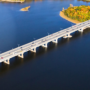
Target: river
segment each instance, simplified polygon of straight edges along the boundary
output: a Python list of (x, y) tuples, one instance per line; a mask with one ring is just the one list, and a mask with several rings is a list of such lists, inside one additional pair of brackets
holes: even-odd
[[(36, 54), (34, 53), (28, 52), (24, 54), (25, 58), (21, 59), (16, 57), (11, 59), (10, 61), (10, 65), (7, 65), (3, 63), (0, 64), (0, 90), (90, 90), (90, 29), (87, 29), (82, 33), (79, 32), (73, 33), (73, 37), (69, 39), (62, 39), (62, 38), (58, 40), (58, 44), (50, 43), (48, 44), (48, 48), (46, 49), (41, 47), (37, 48), (37, 52)], [(74, 0), (42, 0), (36, 1), (38, 0), (30, 1), (27, 0), (26, 2), (21, 4), (19, 3), (0, 3), (0, 53), (1, 53), (11, 49), (27, 43), (53, 33), (71, 26), (74, 25), (74, 24), (60, 17), (59, 14), (63, 7), (68, 9), (69, 5), (69, 4), (73, 4), (74, 6), (85, 5), (90, 5), (90, 3)], [(28, 12), (21, 12), (20, 9), (26, 6), (31, 6)]]

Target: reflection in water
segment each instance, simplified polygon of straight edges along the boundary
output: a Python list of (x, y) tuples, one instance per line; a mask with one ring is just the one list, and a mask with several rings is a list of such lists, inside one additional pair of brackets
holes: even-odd
[(55, 47), (56, 49), (58, 44), (58, 43), (54, 43)]
[(3, 74), (7, 71), (9, 71), (10, 67), (11, 66), (3, 63), (0, 63), (0, 76), (3, 72)]

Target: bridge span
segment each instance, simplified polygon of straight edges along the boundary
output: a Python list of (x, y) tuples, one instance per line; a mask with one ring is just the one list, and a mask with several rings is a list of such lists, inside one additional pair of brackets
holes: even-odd
[(74, 25), (70, 27), (59, 31), (51, 34), (47, 36), (41, 38), (33, 41), (24, 45), (21, 46), (13, 49), (0, 54), (0, 63), (3, 62), (7, 64), (10, 64), (10, 59), (16, 56), (21, 57), (19, 58), (24, 58), (24, 53), (28, 51), (36, 52), (36, 48), (40, 46), (47, 48), (47, 44), (50, 42), (58, 43), (58, 39), (63, 37), (64, 38), (71, 38), (72, 36), (70, 35), (74, 32), (78, 31), (83, 32), (84, 29), (89, 28), (90, 28), (90, 20), (83, 22), (79, 24)]

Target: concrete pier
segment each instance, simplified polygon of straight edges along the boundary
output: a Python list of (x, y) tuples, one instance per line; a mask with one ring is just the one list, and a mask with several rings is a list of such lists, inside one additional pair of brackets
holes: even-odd
[(3, 62), (6, 64), (10, 64), (10, 60), (8, 59)]
[(24, 53), (20, 53), (18, 56), (18, 57), (23, 58), (24, 58)]
[(82, 32), (83, 32), (83, 30), (85, 29), (81, 28), (77, 31)]
[(29, 51), (37, 53), (36, 52), (36, 48), (41, 46), (47, 48), (48, 47), (48, 43), (51, 42), (58, 43), (58, 39), (63, 37), (64, 38), (71, 38), (72, 37), (72, 33), (76, 32), (77, 31), (83, 32), (83, 30), (87, 29), (85, 28), (90, 28), (90, 20), (87, 21), (79, 24), (74, 25), (70, 27), (59, 31), (52, 34), (48, 35), (44, 37), (31, 42), (21, 46), (13, 49), (0, 54), (0, 62), (3, 62), (7, 64), (10, 64), (10, 58), (12, 58), (16, 56), (21, 57), (19, 58), (24, 58), (24, 53)]
[(46, 43), (41, 46), (47, 48), (47, 43)]
[(71, 37), (70, 33), (69, 33), (62, 38), (71, 38), (72, 36)]
[(31, 49), (33, 50), (29, 50), (32, 52), (36, 53), (36, 48)]
[(51, 42), (55, 43), (58, 43), (58, 39), (55, 39)]

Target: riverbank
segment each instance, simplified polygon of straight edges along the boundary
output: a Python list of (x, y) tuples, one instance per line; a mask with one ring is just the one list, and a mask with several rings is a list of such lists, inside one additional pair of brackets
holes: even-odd
[(76, 24), (81, 23), (80, 21), (74, 20), (70, 18), (67, 17), (63, 12), (64, 11), (60, 11), (59, 15), (63, 18), (66, 19), (66, 20)]

